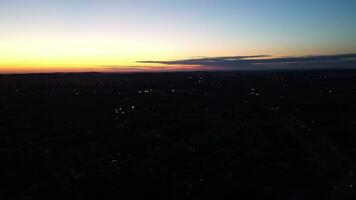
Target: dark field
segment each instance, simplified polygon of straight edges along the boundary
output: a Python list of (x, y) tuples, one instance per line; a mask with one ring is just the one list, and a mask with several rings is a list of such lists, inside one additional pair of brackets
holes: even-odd
[(245, 199), (355, 199), (356, 173), (356, 71), (302, 71), (296, 72), (243, 73), (233, 72), (208, 72), (140, 74), (96, 74), (0, 75), (0, 199), (127, 199), (155, 197), (157, 199)]

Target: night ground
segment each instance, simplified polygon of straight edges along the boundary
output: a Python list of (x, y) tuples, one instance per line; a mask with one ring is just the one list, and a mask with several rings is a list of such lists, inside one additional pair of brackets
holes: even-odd
[(0, 152), (1, 158), (0, 173), (0, 199), (108, 199), (114, 197), (125, 199), (153, 197), (163, 199), (225, 199), (229, 197), (259, 199), (355, 199), (356, 149), (355, 145), (356, 121), (356, 71), (349, 70), (324, 71), (257, 72), (193, 72), (171, 73), (115, 74), (94, 73), (74, 74), (0, 75)]

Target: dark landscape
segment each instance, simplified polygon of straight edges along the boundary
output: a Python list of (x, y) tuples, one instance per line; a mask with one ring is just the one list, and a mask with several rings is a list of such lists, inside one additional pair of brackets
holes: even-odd
[(355, 199), (356, 174), (356, 70), (329, 70), (309, 71), (222, 72), (188, 72), (166, 73), (110, 74), (105, 73), (0, 75), (0, 200), (22, 199), (146, 199), (150, 197), (159, 199)]

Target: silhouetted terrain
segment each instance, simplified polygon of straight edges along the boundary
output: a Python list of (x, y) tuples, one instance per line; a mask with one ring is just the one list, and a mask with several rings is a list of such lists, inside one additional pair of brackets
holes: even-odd
[(244, 73), (232, 72), (208, 72), (136, 74), (80, 74), (0, 75), (0, 199), (112, 199), (112, 195), (122, 199), (153, 196), (157, 199), (229, 199), (247, 199), (355, 199), (356, 147), (356, 71), (265, 72)]

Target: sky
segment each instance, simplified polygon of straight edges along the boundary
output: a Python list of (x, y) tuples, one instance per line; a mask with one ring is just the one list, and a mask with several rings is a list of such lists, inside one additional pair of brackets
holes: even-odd
[(179, 61), (197, 58), (214, 58), (259, 55), (270, 55), (267, 59), (281, 57), (304, 57), (308, 55), (340, 55), (356, 53), (356, 0), (350, 0), (187, 0), (77, 0), (73, 1), (53, 0), (0, 0), (0, 73), (45, 72), (56, 72), (141, 70), (174, 70), (218, 68), (220, 66), (178, 62), (168, 63), (164, 61)]

